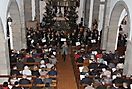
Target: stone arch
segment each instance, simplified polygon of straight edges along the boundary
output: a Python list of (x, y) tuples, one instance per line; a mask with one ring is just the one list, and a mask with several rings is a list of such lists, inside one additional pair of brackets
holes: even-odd
[[(7, 39), (5, 39), (4, 32), (4, 30), (1, 18), (0, 19), (0, 55), (1, 53), (0, 60), (0, 66), (1, 64), (0, 71), (0, 75), (6, 75), (10, 74), (10, 70), (9, 59), (9, 54), (8, 50)], [(2, 82), (9, 80), (6, 78), (2, 78), (1, 80), (0, 78), (0, 83), (4, 83)]]
[(2, 21), (0, 17), (0, 41), (4, 41), (5, 37), (4, 39), (4, 31)]
[(109, 26), (108, 30), (109, 28), (108, 33), (107, 48), (106, 50), (109, 51), (114, 51), (115, 50), (117, 45), (116, 46), (117, 42), (117, 38), (118, 30), (118, 25), (120, 17), (121, 14), (124, 9), (126, 9), (126, 10), (128, 14), (128, 27), (129, 25), (128, 29), (130, 29), (130, 17), (129, 10), (125, 2), (123, 1), (118, 1), (115, 5), (111, 13), (109, 24)]
[(20, 50), (22, 46), (22, 31), (21, 22), (20, 11), (17, 3), (16, 0), (10, 0), (9, 5), (8, 3), (7, 15), (10, 14), (10, 16), (12, 19), (11, 27), (12, 29), (12, 42), (13, 40), (12, 44), (13, 42), (12, 46), (13, 44), (13, 49)]

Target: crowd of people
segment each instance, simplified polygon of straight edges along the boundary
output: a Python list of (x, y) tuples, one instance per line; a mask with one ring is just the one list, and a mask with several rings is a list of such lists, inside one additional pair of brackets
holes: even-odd
[[(69, 33), (63, 30), (61, 31), (56, 31), (55, 29), (51, 28), (44, 28), (38, 29), (31, 27), (26, 29), (27, 33), (26, 35), (27, 43), (27, 49), (22, 49), (18, 51), (16, 50), (11, 50), (10, 53), (10, 62), (11, 70), (10, 74), (13, 78), (9, 79), (10, 84), (13, 84), (12, 89), (22, 89), (22, 88), (26, 89), (30, 87), (21, 87), (17, 85), (22, 84), (33, 84), (31, 88), (36, 87), (37, 89), (48, 89), (46, 87), (50, 87), (49, 89), (54, 88), (49, 86), (55, 78), (52, 78), (52, 76), (57, 76), (57, 71), (56, 66), (58, 62), (56, 58), (57, 50), (55, 49), (60, 48), (65, 50), (63, 50), (64, 57), (62, 54), (62, 57), (65, 61), (65, 55), (67, 52), (65, 49), (69, 46), (79, 46), (83, 45), (88, 47), (90, 48), (94, 44), (98, 44), (100, 40), (99, 33), (97, 29), (97, 24), (93, 24), (93, 29), (92, 31), (89, 27), (86, 31), (84, 28), (79, 26), (75, 29)], [(115, 82), (129, 84), (132, 83), (131, 81), (127, 81), (131, 79), (131, 77), (122, 79), (117, 76), (113, 80), (111, 75), (117, 75), (121, 76), (124, 62), (124, 56), (122, 56), (117, 52), (119, 51), (115, 51), (115, 53), (110, 52), (108, 53), (104, 52), (103, 54), (101, 51), (96, 52), (92, 52), (91, 50), (86, 51), (84, 46), (79, 49), (81, 50), (75, 51), (75, 56), (77, 64), (78, 63), (83, 63), (86, 58), (90, 58), (90, 63), (88, 66), (84, 66), (81, 72), (81, 75), (85, 75), (83, 76), (86, 77), (81, 80), (80, 84), (81, 86), (84, 82), (85, 83), (89, 85), (84, 89), (93, 89), (91, 88), (86, 88), (93, 83), (101, 83), (99, 84), (106, 83), (115, 83)], [(4, 82), (2, 88), (3, 89), (8, 89), (8, 82)], [(36, 84), (45, 84), (45, 87), (38, 87), (37, 88)], [(106, 70), (109, 68), (115, 68), (115, 71)], [(95, 76), (93, 79), (89, 78), (90, 74)], [(116, 88), (111, 88), (110, 86), (110, 89), (120, 89), (115, 84)], [(102, 68), (102, 70), (95, 70), (98, 68)], [(131, 89), (129, 88), (120, 88), (123, 89)], [(18, 76), (23, 76), (20, 78), (16, 77)], [(105, 89), (103, 88), (98, 88), (97, 86), (97, 89)], [(35, 75), (35, 78), (30, 77)], [(82, 66), (78, 66), (81, 67), (82, 67)]]
[[(18, 53), (16, 50), (12, 50), (10, 58), (11, 68), (10, 75), (13, 77), (9, 79), (10, 84), (16, 84), (14, 85), (19, 84), (45, 84), (45, 87), (42, 89), (45, 89), (46, 85), (48, 86), (46, 87), (51, 87), (47, 85), (49, 85), (53, 83), (53, 80), (56, 80), (57, 72), (56, 66), (58, 61), (57, 62), (56, 55), (56, 49), (50, 46), (50, 47), (43, 48), (43, 49), (39, 46), (38, 48), (36, 45), (36, 48), (30, 49), (30, 53), (28, 50), (25, 49), (21, 49)], [(21, 89), (23, 88), (25, 89), (29, 89), (29, 87), (21, 87)], [(16, 89), (13, 85), (12, 89), (15, 89)], [(41, 87), (36, 88), (39, 89), (37, 88), (41, 89), (43, 88)], [(23, 77), (18, 77), (18, 76), (22, 76)], [(34, 77), (31, 76), (36, 76)], [(35, 87), (37, 86), (32, 86)], [(4, 87), (3, 89), (5, 89)], [(51, 88), (47, 88), (49, 89)], [(52, 87), (51, 89), (53, 89)]]
[(44, 28), (40, 30), (37, 30), (33, 28), (28, 28), (27, 31), (27, 40), (28, 50), (29, 50), (33, 47), (37, 45), (42, 46), (46, 46), (44, 45), (48, 46), (50, 45), (54, 46), (58, 46), (61, 47), (61, 45), (62, 45), (64, 41), (66, 41), (68, 45), (77, 46), (81, 45), (82, 44), (89, 45), (90, 47), (91, 43), (97, 44), (98, 43), (99, 33), (97, 29), (91, 30), (89, 28), (86, 30), (85, 31), (83, 27), (77, 27), (77, 29), (75, 29), (72, 31), (70, 32), (72, 33), (67, 33), (67, 32), (63, 30), (61, 31), (56, 31), (55, 29), (51, 28), (46, 29)]
[[(131, 83), (132, 85), (132, 76), (131, 74), (123, 75), (123, 71), (124, 65), (125, 55), (123, 55), (119, 54), (118, 50), (114, 50), (116, 51), (113, 53), (110, 51), (111, 52), (107, 52), (99, 50), (94, 51), (90, 49), (91, 50), (86, 51), (86, 48), (83, 44), (78, 50), (74, 50), (74, 56), (77, 64), (78, 63), (84, 63), (81, 65), (75, 64), (77, 65), (80, 72), (80, 86), (82, 86), (82, 84), (86, 84), (88, 85), (84, 88), (87, 89), (131, 89), (130, 86)], [(92, 86), (92, 84), (98, 84), (101, 86)], [(88, 61), (87, 65), (85, 64), (86, 60), (88, 60)], [(114, 84), (112, 85), (106, 86), (106, 84)]]
[[(51, 84), (55, 84), (56, 87), (56, 82), (57, 70), (56, 66), (58, 61), (56, 57), (57, 51), (55, 46), (57, 46), (57, 41), (52, 39), (52, 38), (50, 40), (50, 37), (55, 37), (52, 35), (54, 35), (52, 29), (51, 29), (47, 31), (43, 30), (43, 31), (36, 30), (33, 28), (31, 28), (27, 30), (27, 36), (26, 34), (27, 40), (27, 49), (16, 50), (12, 50), (9, 52), (10, 60), (10, 69), (11, 67), (10, 75), (13, 77), (10, 77), (8, 82), (4, 82), (2, 88), (3, 89), (27, 89), (31, 88), (36, 89), (53, 89), (55, 88), (50, 86)], [(32, 87), (26, 86), (17, 86), (21, 84), (32, 84)], [(46, 85), (42, 87), (38, 87), (37, 84), (44, 84)], [(44, 41), (45, 39), (46, 37), (46, 42)], [(8, 85), (14, 85), (12, 86), (8, 87), (10, 86)], [(57, 32), (56, 34), (58, 34)]]

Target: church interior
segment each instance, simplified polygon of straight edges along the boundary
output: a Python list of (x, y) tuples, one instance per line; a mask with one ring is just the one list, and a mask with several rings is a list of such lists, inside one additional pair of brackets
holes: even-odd
[(0, 89), (132, 89), (132, 68), (131, 64), (132, 62), (131, 58), (132, 48), (132, 29), (131, 31), (132, 23), (132, 11), (131, 0), (1, 0), (0, 7), (1, 5), (0, 12), (0, 54)]

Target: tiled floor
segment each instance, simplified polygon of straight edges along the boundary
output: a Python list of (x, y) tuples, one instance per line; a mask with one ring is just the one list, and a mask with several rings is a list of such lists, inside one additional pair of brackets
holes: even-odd
[(66, 60), (67, 61), (63, 61), (61, 54), (58, 54), (57, 56), (58, 62), (57, 67), (58, 73), (57, 71), (58, 75), (57, 80), (58, 80), (58, 84), (57, 85), (58, 89), (77, 89), (77, 85), (76, 85), (74, 73), (72, 65), (70, 58), (70, 56), (68, 53)]

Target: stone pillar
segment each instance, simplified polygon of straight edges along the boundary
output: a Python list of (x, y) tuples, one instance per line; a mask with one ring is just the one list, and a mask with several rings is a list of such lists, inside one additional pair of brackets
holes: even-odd
[(93, 21), (96, 19), (98, 22), (99, 10), (100, 4), (100, 0), (94, 0), (93, 9)]
[(106, 0), (105, 5), (104, 13), (103, 26), (102, 30), (101, 43), (101, 49), (106, 50), (106, 48), (108, 36), (109, 29), (108, 24), (110, 11), (110, 4), (111, 0)]
[(40, 20), (41, 22), (40, 17), (40, 5), (39, 4), (40, 0), (35, 0), (35, 8), (36, 6), (35, 10), (37, 18), (38, 23)]
[[(10, 67), (9, 62), (10, 64), (9, 60), (9, 56), (8, 43), (8, 39), (6, 40), (2, 41), (4, 40), (0, 41), (0, 55), (1, 53), (0, 60), (0, 75), (9, 75), (10, 73)], [(8, 82), (8, 78), (0, 78), (0, 83), (2, 83), (6, 81)]]
[(123, 74), (132, 74), (132, 63), (131, 65), (132, 61), (131, 58), (132, 60), (132, 54), (131, 56), (132, 52), (132, 41), (128, 40), (127, 43), (127, 47), (125, 57), (125, 61), (124, 65)]
[[(113, 25), (109, 26), (109, 31), (108, 31), (107, 47), (106, 47), (106, 51), (111, 51), (114, 52), (117, 49), (115, 48), (117, 44), (116, 45), (117, 35), (118, 35), (118, 32), (117, 32), (118, 30), (117, 29), (118, 29), (118, 26), (115, 27), (115, 26), (112, 26)], [(113, 29), (113, 30), (112, 29)], [(111, 30), (112, 30), (112, 31)]]
[(24, 7), (25, 13), (25, 20), (26, 22), (32, 20), (32, 9), (31, 0), (24, 0), (24, 3), (25, 7), (24, 5), (25, 9)]
[(89, 22), (88, 26), (91, 30), (92, 26), (91, 28), (92, 24), (92, 21), (93, 17), (92, 19), (93, 15), (93, 6), (94, 0), (90, 0), (90, 7), (89, 18)]
[(86, 0), (84, 3), (85, 6), (84, 11), (84, 26), (87, 26), (88, 28), (89, 20), (90, 7), (90, 0)]
[(25, 43), (27, 43), (26, 38), (26, 26), (25, 19), (25, 15), (24, 2), (26, 0), (21, 0), (20, 5), (20, 12), (21, 24), (21, 28), (22, 32), (21, 30), (22, 37), (21, 35), (22, 43), (22, 48), (27, 48), (27, 44)]
[[(20, 17), (19, 12), (17, 9), (18, 8), (14, 6), (16, 8), (12, 8), (14, 7), (12, 6), (11, 5), (10, 14), (12, 19), (12, 23), (10, 27), (12, 28), (12, 32), (13, 44), (13, 48), (17, 50), (20, 50), (22, 47), (22, 40), (21, 37), (22, 39), (21, 25)], [(15, 4), (14, 3), (14, 5), (15, 5)], [(15, 13), (15, 14), (14, 15), (14, 13)]]
[[(21, 33), (21, 29), (19, 25), (15, 25), (13, 24), (14, 22), (11, 24), (12, 32), (12, 34), (13, 38), (12, 36), (13, 40), (13, 48), (17, 50), (20, 50), (22, 46), (22, 42), (21, 37), (22, 37)], [(15, 22), (16, 22), (16, 21), (15, 20)]]

